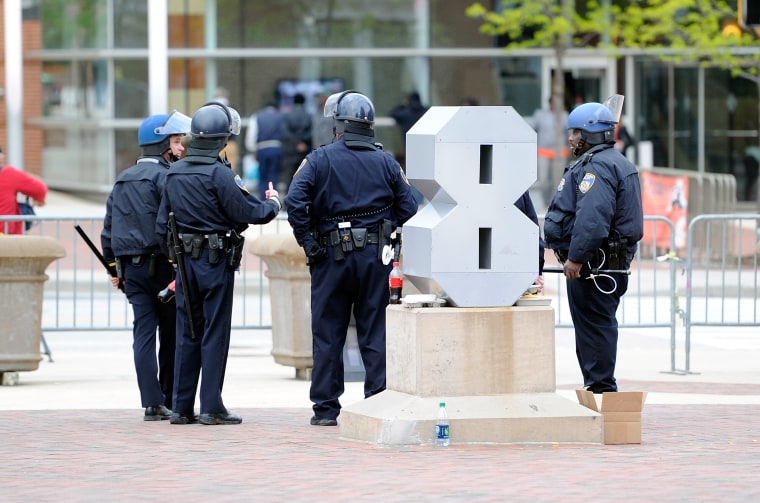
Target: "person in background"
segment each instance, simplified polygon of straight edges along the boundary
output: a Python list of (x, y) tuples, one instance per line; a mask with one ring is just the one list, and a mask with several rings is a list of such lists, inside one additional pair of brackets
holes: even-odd
[[(17, 198), (19, 193), (31, 199), (34, 205), (44, 206), (48, 189), (46, 184), (38, 178), (26, 172), (11, 166), (5, 165), (5, 155), (0, 146), (0, 215), (21, 215)], [(9, 221), (0, 223), (0, 234), (19, 235), (24, 233), (24, 221)]]
[[(182, 145), (182, 137), (190, 132), (190, 117), (174, 110), (171, 114), (152, 115), (144, 120), (137, 131), (137, 138), (142, 154), (134, 165), (122, 171), (108, 196), (100, 241), (105, 259), (116, 263), (118, 276), (110, 279), (114, 287), (122, 286), (134, 313), (134, 322), (132, 328), (132, 350), (141, 402), (145, 410), (144, 421), (156, 421), (170, 418), (172, 410), (172, 387), (174, 383), (174, 355), (176, 332), (176, 307), (174, 301), (162, 302), (157, 296), (174, 278), (174, 270), (155, 233), (156, 217), (170, 164), (180, 158), (185, 149)], [(158, 361), (156, 361), (156, 330), (158, 330)]]
[(282, 142), (283, 138), (282, 127), (282, 114), (274, 102), (269, 102), (267, 106), (253, 114), (250, 118), (246, 134), (245, 143), (247, 150), (257, 157), (259, 164), (259, 185), (258, 190), (260, 199), (265, 200), (269, 183), (279, 184), (282, 158)]
[[(609, 109), (600, 103), (590, 102), (576, 107), (568, 117), (568, 144), (577, 160), (567, 168), (545, 215), (544, 234), (547, 247), (553, 250), (563, 268), (566, 279), (568, 301), (575, 332), (576, 352), (585, 387), (595, 394), (618, 391), (615, 375), (618, 335), (617, 309), (628, 285), (628, 269), (643, 235), (643, 215), (639, 175), (635, 166), (614, 148), (614, 130), (616, 121)], [(615, 271), (590, 276), (593, 268)]]
[[(528, 190), (522, 194), (522, 195), (515, 203), (516, 207), (532, 221), (538, 226), (539, 222), (537, 214)], [(542, 293), (544, 283), (543, 276), (543, 270), (545, 262), (545, 240), (539, 235), (538, 263), (539, 267), (539, 274), (534, 283), (537, 288), (537, 293)]]
[[(240, 133), (240, 117), (236, 111), (217, 102), (210, 102), (199, 108), (191, 118), (191, 137), (185, 157), (174, 164), (167, 175), (154, 230), (164, 244), (168, 242), (170, 213), (174, 214), (183, 254), (175, 258), (183, 264), (184, 274), (176, 278), (175, 288), (177, 308), (177, 344), (173, 393), (174, 409), (169, 423), (181, 425), (199, 422), (205, 425), (228, 425), (242, 423), (242, 417), (227, 410), (221, 396), (230, 343), (235, 271), (240, 267), (244, 242), (242, 235), (250, 223), (263, 224), (275, 218), (282, 206), (277, 191), (270, 186), (263, 201), (248, 192), (240, 177), (219, 156), (230, 136)], [(200, 416), (195, 415), (194, 406), (200, 380)]]
[(333, 122), (332, 118), (324, 116), (323, 112), (325, 103), (330, 94), (328, 91), (322, 91), (316, 96), (317, 108), (312, 117), (312, 144), (315, 148), (332, 143), (334, 139)]
[(365, 370), (364, 397), (370, 397), (384, 390), (386, 385), (385, 310), (389, 302), (387, 283), (392, 266), (390, 257), (382, 251), (391, 244), (391, 231), (402, 225), (416, 213), (418, 206), (413, 197), (410, 185), (397, 161), (374, 143), (374, 106), (368, 97), (354, 90), (331, 95), (325, 103), (324, 115), (334, 120), (335, 142), (310, 152), (294, 175), (285, 201), (288, 209), (288, 219), (297, 242), (304, 249), (311, 276), (311, 310), (313, 345), (313, 367), (310, 394), (314, 414), (309, 424), (320, 426), (336, 426), (341, 407), (339, 399), (344, 390), (344, 371), (342, 355), (352, 312), (356, 321), (357, 338)]
[(283, 175), (281, 181), (286, 192), (294, 173), (302, 159), (310, 152), (312, 143), (311, 135), (312, 125), (312, 118), (305, 108), (305, 98), (303, 94), (297, 93), (294, 97), (294, 107), (285, 114), (282, 119), (283, 145)]
[[(557, 129), (560, 125), (555, 126), (555, 110), (554, 99), (550, 95), (546, 107), (536, 110), (533, 115), (528, 121), (537, 133), (538, 162), (537, 167), (537, 186), (541, 199), (540, 203), (542, 208), (547, 206), (556, 189), (564, 168), (565, 148), (562, 152), (562, 159), (556, 159), (556, 138), (558, 133)], [(562, 117), (565, 121), (568, 115), (563, 111)]]
[(627, 156), (629, 147), (633, 147), (635, 144), (635, 139), (629, 132), (624, 124), (625, 122), (625, 117), (621, 117), (620, 121), (615, 128), (615, 148), (621, 152), (625, 156)]
[(395, 121), (402, 135), (402, 145), (405, 145), (406, 139), (406, 134), (411, 128), (425, 113), (429, 108), (422, 104), (419, 93), (415, 92), (410, 93), (404, 101), (392, 109), (389, 114)]

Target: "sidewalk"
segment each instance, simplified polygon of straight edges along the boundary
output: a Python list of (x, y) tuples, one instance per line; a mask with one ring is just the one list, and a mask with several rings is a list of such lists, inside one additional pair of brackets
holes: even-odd
[[(649, 391), (643, 414), (642, 445), (613, 446), (568, 444), (520, 445), (464, 445), (456, 443), (456, 423), (452, 423), (452, 446), (442, 449), (427, 445), (387, 447), (341, 439), (338, 428), (310, 427), (309, 382), (295, 380), (293, 369), (274, 364), (270, 331), (233, 331), (223, 395), (229, 409), (244, 416), (241, 426), (170, 425), (166, 422), (143, 422), (134, 373), (130, 332), (46, 332), (54, 361), (42, 360), (37, 371), (19, 373), (18, 385), (0, 387), (0, 435), (6, 468), (0, 472), (0, 502), (179, 500), (328, 502), (510, 501), (543, 502), (566, 501), (664, 502), (703, 501), (737, 502), (756, 501), (760, 496), (756, 473), (760, 473), (760, 339), (756, 328), (700, 328), (692, 334), (691, 369), (700, 374), (680, 375), (669, 373), (670, 333), (665, 329), (621, 329), (617, 373), (620, 389)], [(581, 385), (571, 329), (559, 328), (555, 335), (557, 393), (575, 402), (574, 390)], [(103, 206), (60, 197), (73, 216), (83, 211), (103, 211)], [(362, 383), (348, 382), (341, 402), (346, 405), (362, 399)], [(683, 341), (677, 340), (677, 368), (683, 368)]]

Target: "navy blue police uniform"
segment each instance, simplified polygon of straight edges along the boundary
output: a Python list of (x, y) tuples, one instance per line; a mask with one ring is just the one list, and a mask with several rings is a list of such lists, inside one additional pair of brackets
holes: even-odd
[(312, 151), (301, 164), (292, 181), (285, 202), (294, 236), (309, 258), (311, 281), (311, 304), (313, 347), (313, 367), (310, 393), (314, 414), (312, 424), (333, 425), (340, 412), (339, 398), (344, 391), (344, 371), (342, 355), (352, 311), (355, 319), (358, 343), (365, 370), (364, 396), (369, 397), (384, 390), (386, 383), (385, 310), (389, 302), (388, 279), (392, 264), (381, 261), (384, 236), (381, 223), (386, 220), (386, 228), (401, 226), (416, 213), (418, 206), (414, 199), (410, 186), (398, 162), (390, 155), (371, 143), (371, 137), (355, 140), (348, 132), (333, 143)]
[[(238, 424), (243, 419), (227, 411), (221, 396), (230, 341), (235, 269), (239, 267), (243, 242), (241, 234), (250, 223), (263, 224), (272, 220), (280, 210), (280, 202), (274, 199), (262, 201), (250, 193), (229, 165), (217, 156), (228, 137), (196, 138), (196, 118), (209, 106), (222, 110), (221, 105), (211, 104), (198, 110), (193, 118), (193, 135), (185, 158), (173, 164), (168, 175), (155, 230), (167, 239), (169, 212), (174, 213), (183, 255), (187, 284), (183, 284), (179, 274), (176, 284), (177, 318), (177, 345), (174, 386), (174, 413), (171, 419), (172, 424), (188, 424), (196, 421), (193, 410), (200, 378), (200, 422), (204, 424)], [(191, 334), (185, 302), (186, 295), (190, 300), (195, 338)]]
[[(144, 419), (150, 421), (168, 419), (171, 414), (176, 333), (175, 328), (176, 311), (174, 300), (160, 301), (157, 295), (171, 282), (173, 270), (162, 243), (154, 230), (162, 193), (171, 161), (176, 160), (183, 150), (180, 137), (190, 131), (190, 118), (175, 110), (168, 114), (157, 114), (144, 119), (138, 130), (138, 142), (143, 154), (134, 165), (120, 173), (108, 198), (101, 241), (104, 256), (117, 264), (117, 277), (133, 309), (133, 355), (141, 401), (145, 409)], [(159, 341), (158, 362), (156, 358), (156, 332), (157, 328)]]
[[(174, 271), (154, 231), (156, 217), (169, 164), (162, 156), (146, 156), (139, 159), (136, 164), (120, 174), (108, 198), (101, 240), (104, 257), (118, 259), (124, 284), (124, 291), (133, 309), (133, 350), (137, 381), (143, 407), (154, 407), (162, 404), (171, 410), (175, 343), (175, 304), (173, 300), (166, 303), (159, 301), (157, 294), (173, 280)], [(157, 327), (159, 340), (158, 362), (156, 358), (156, 331)]]
[(628, 275), (622, 272), (590, 277), (593, 269), (627, 270), (634, 256), (638, 241), (643, 237), (643, 217), (639, 179), (636, 167), (609, 143), (603, 143), (592, 147), (566, 169), (545, 217), (544, 232), (547, 246), (553, 249), (562, 263), (568, 260), (582, 264), (581, 279), (567, 280), (568, 299), (576, 337), (576, 353), (586, 388), (595, 393), (618, 390), (614, 374), (616, 362), (618, 331), (616, 311), (628, 285)]

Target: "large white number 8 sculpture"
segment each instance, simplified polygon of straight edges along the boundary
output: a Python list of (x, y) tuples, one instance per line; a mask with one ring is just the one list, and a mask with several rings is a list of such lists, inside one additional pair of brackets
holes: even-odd
[(512, 306), (538, 276), (538, 227), (513, 205), (515, 201), (535, 182), (537, 160), (536, 133), (512, 107), (432, 107), (407, 133), (406, 169), (409, 180), (429, 201), (403, 228), (403, 271), (408, 280), (423, 293), (435, 293), (456, 307), (493, 307)]

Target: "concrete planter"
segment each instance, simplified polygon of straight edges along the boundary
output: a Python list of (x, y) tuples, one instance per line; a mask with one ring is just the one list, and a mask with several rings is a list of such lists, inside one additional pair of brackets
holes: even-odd
[(42, 332), (41, 328), (42, 306), (44, 283), (49, 277), (44, 273), (48, 265), (55, 260), (65, 256), (65, 251), (62, 245), (50, 238), (38, 236), (0, 236), (0, 320), (0, 373), (37, 370), (41, 359), (40, 348)]
[(310, 276), (303, 251), (298, 245), (292, 234), (261, 235), (248, 246), (251, 253), (261, 258), (267, 265), (266, 275), (269, 279), (272, 316), (273, 357), (278, 364), (296, 368), (296, 378), (310, 378), (310, 371), (313, 365), (310, 296)]
[[(276, 363), (296, 368), (296, 378), (310, 380), (313, 363), (313, 350), (311, 326), (311, 279), (303, 251), (298, 245), (292, 234), (262, 235), (250, 243), (250, 252), (259, 257), (268, 265), (265, 275), (269, 278), (272, 315), (272, 331), (273, 345), (272, 354)], [(344, 381), (364, 381), (364, 369), (358, 345), (355, 323), (352, 316), (343, 352), (344, 372)]]

